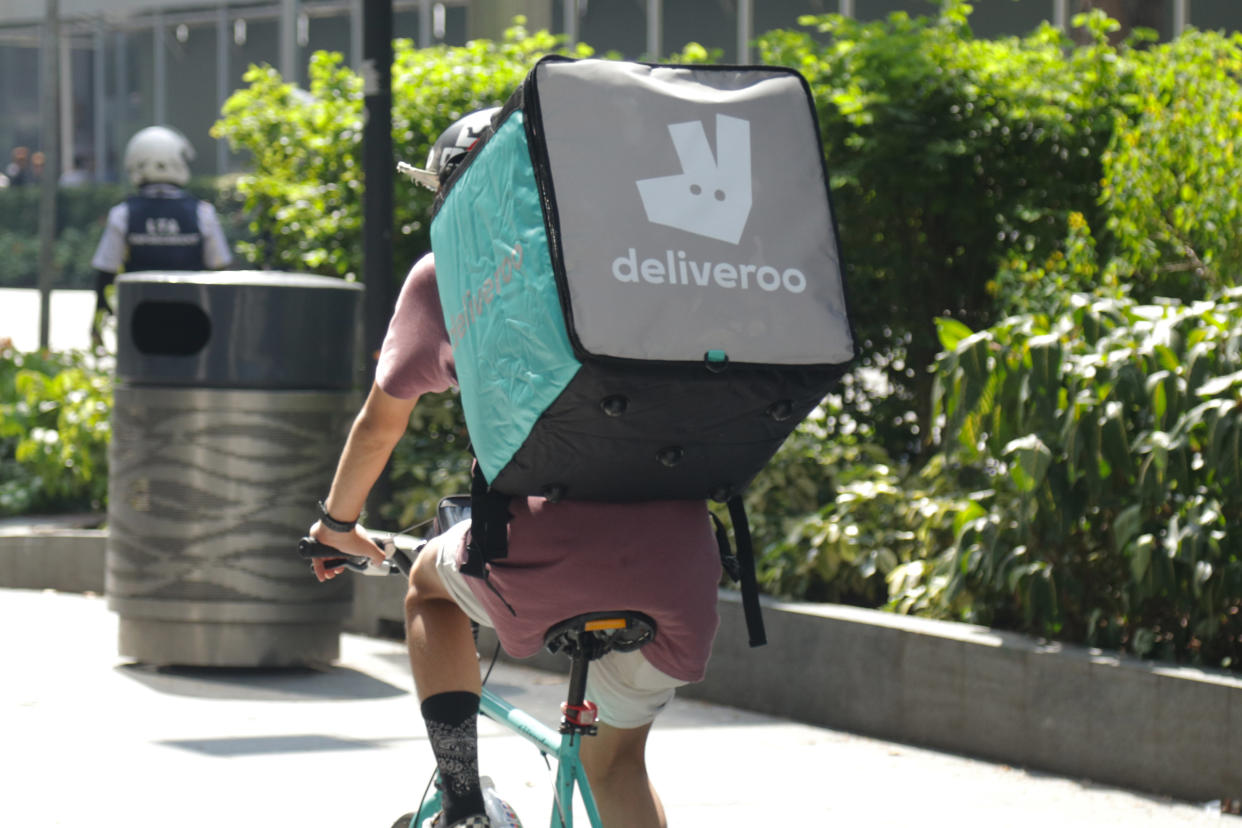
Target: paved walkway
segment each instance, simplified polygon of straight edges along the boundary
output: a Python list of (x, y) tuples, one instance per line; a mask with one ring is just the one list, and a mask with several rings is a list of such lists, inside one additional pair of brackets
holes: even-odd
[[(58, 290), (52, 291), (50, 306), (49, 344), (53, 350), (86, 349), (90, 347), (90, 327), (95, 307), (95, 296), (92, 290)], [(39, 290), (20, 288), (0, 288), (0, 340), (10, 339), (19, 351), (29, 352), (39, 349), (40, 304)]]
[[(340, 664), (322, 671), (158, 670), (127, 663), (116, 656), (116, 619), (100, 597), (0, 589), (4, 663), (0, 685), (0, 825), (22, 828), (62, 826), (384, 828), (415, 803), (433, 768), (400, 643), (343, 635)], [(952, 822), (960, 826), (1242, 826), (1242, 819), (1211, 813), (1202, 805), (1179, 803), (694, 702), (676, 700), (652, 733), (651, 769), (675, 827), (789, 825), (909, 826)], [(549, 772), (529, 744), (483, 721), (480, 764), (532, 828), (548, 822)], [(545, 719), (555, 719), (564, 681), (557, 675), (499, 664), (490, 682), (514, 702)]]

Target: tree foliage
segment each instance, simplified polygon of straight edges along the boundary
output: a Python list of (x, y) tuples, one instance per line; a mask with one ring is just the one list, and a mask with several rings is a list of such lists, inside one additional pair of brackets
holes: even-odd
[[(355, 278), (361, 274), (363, 169), (361, 158), (364, 114), (362, 78), (345, 65), (341, 53), (319, 52), (310, 59), (308, 90), (287, 82), (270, 65), (252, 66), (245, 75), (247, 86), (231, 95), (211, 133), (252, 158), (251, 170), (236, 184), (251, 217), (255, 241), (240, 245), (242, 254), (251, 261), (275, 268)], [(394, 42), (392, 136), (397, 157), (420, 166), (440, 133), (464, 113), (504, 103), (540, 56), (559, 50), (561, 39), (545, 32), (529, 34), (519, 21), (500, 41), (473, 40), (463, 46), (437, 46), (419, 50), (406, 38)], [(401, 279), (410, 265), (430, 247), (426, 221), (433, 194), (401, 176), (395, 183), (393, 227), (393, 279)], [(579, 45), (573, 54), (586, 57), (590, 49)]]
[(1106, 227), (1118, 240), (1125, 277), (1139, 295), (1198, 299), (1235, 282), (1242, 271), (1242, 177), (1236, 175), (1242, 149), (1242, 35), (1225, 36), (1215, 32), (1190, 32), (1182, 38), (1134, 57), (1143, 69), (1143, 83), (1137, 94), (1138, 108), (1119, 119), (1117, 139), (1103, 156), (1104, 172), (1102, 199), (1108, 214)]
[[(820, 30), (822, 44), (804, 32), (772, 32), (760, 40), (764, 61), (797, 67), (807, 78), (815, 95), (851, 293), (851, 306), (867, 365), (885, 372), (886, 399), (870, 400), (882, 443), (898, 457), (916, 449), (930, 435), (931, 366), (939, 348), (932, 320), (949, 315), (977, 328), (995, 319), (991, 285), (999, 265), (1016, 253), (1043, 258), (1059, 245), (1069, 212), (1085, 214), (1093, 227), (1100, 223), (1101, 155), (1112, 140), (1116, 118), (1133, 97), (1134, 77), (1126, 48), (1116, 49), (1107, 43), (1108, 21), (1101, 16), (1082, 19), (1095, 36), (1092, 44), (1075, 49), (1063, 34), (1046, 24), (1024, 39), (976, 40), (968, 27), (969, 5), (948, 1), (941, 16), (912, 18), (898, 12), (881, 21), (864, 22), (837, 15), (803, 19)], [(856, 385), (849, 399), (867, 398), (867, 392)]]

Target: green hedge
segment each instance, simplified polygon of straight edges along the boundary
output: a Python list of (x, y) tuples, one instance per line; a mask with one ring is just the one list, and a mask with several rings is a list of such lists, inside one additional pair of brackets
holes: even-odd
[(105, 507), (107, 492), (107, 445), (110, 437), (111, 373), (97, 365), (91, 357), (78, 353), (50, 354), (17, 353), (9, 343), (0, 343), (0, 516), (65, 511), (100, 511)]
[(795, 67), (807, 77), (816, 99), (851, 294), (851, 308), (863, 348), (863, 364), (882, 373), (890, 390), (882, 397), (847, 386), (847, 399), (857, 415), (871, 419), (886, 450), (901, 459), (931, 447), (931, 366), (940, 347), (931, 320), (945, 314), (977, 327), (997, 319), (993, 281), (1000, 265), (1016, 255), (1041, 259), (1059, 246), (1068, 212), (1084, 213), (1093, 226), (1103, 223), (1099, 205), (1102, 155), (1113, 139), (1117, 116), (1135, 109), (1136, 69), (1129, 46), (1109, 46), (1105, 17), (1085, 18), (1094, 42), (1078, 48), (1060, 31), (1046, 24), (1028, 36), (985, 41), (972, 37), (968, 4), (948, 1), (941, 16), (912, 18), (900, 12), (870, 23), (835, 15), (802, 19), (819, 33), (772, 32), (759, 39), (763, 61)]
[(1146, 655), (1242, 668), (1242, 406), (1242, 289), (1234, 289), (1209, 302), (1146, 304), (1076, 294), (1064, 315), (1023, 315), (977, 333), (945, 320), (940, 327), (946, 350), (937, 371), (947, 459), (978, 472), (977, 486), (952, 513), (953, 540), (930, 559), (896, 568), (889, 576), (900, 608), (969, 620)]

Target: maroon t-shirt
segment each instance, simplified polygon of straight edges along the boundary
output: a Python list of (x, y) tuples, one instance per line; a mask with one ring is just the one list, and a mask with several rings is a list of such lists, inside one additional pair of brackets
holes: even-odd
[[(692, 682), (703, 679), (717, 625), (716, 604), (721, 567), (711, 522), (704, 501), (659, 501), (621, 504), (574, 501), (551, 503), (538, 497), (512, 499), (508, 557), (490, 564), (489, 583), (468, 576), (465, 581), (489, 613), (503, 647), (514, 657), (529, 657), (541, 648), (545, 632), (557, 622), (584, 612), (625, 609), (645, 612), (657, 622), (657, 638), (641, 651), (651, 664), (674, 678)], [(380, 354), (375, 381), (388, 394), (405, 400), (457, 385), (453, 357), (436, 286), (433, 258), (429, 253), (414, 265), (403, 286)]]

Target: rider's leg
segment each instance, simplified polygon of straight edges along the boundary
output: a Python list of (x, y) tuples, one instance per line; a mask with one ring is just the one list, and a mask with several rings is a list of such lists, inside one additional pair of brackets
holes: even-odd
[(415, 562), (405, 602), (407, 645), (417, 693), (440, 775), (445, 825), (450, 825), (465, 817), (484, 812), (477, 763), (477, 726), (479, 698), (481, 687), (476, 651), (469, 619), (445, 589), (435, 567), (441, 538), (435, 538), (423, 548)]
[(580, 753), (603, 824), (612, 828), (664, 828), (667, 824), (662, 804), (648, 777), (645, 762), (645, 747), (651, 723), (636, 728), (622, 729), (600, 723), (598, 735), (583, 739)]
[(414, 564), (405, 603), (408, 650), (419, 702), (434, 694), (450, 691), (467, 691), (479, 696), (481, 685), (477, 655), (469, 618), (460, 608), (444, 586), (436, 567), (441, 541), (452, 535), (434, 538), (423, 547)]

